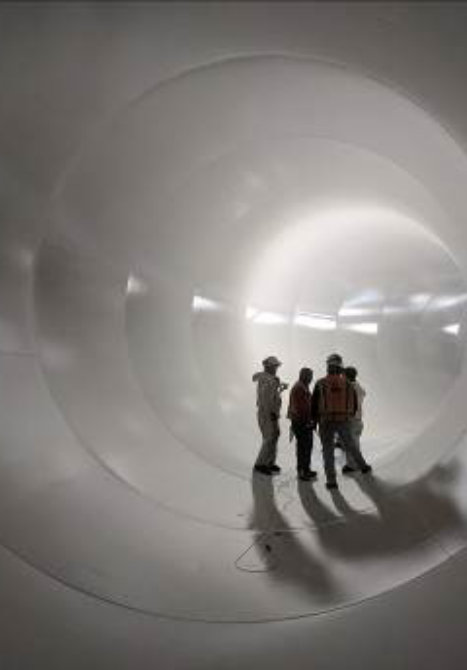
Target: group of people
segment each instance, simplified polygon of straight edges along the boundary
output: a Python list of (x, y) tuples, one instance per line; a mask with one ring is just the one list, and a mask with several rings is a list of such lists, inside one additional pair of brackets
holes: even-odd
[[(373, 470), (363, 457), (360, 446), (360, 437), (363, 431), (362, 406), (365, 392), (357, 380), (357, 370), (353, 367), (344, 367), (342, 357), (335, 353), (327, 357), (327, 375), (317, 381), (312, 392), (313, 371), (306, 366), (299, 371), (299, 378), (290, 391), (287, 417), (290, 421), (290, 437), (296, 441), (297, 474), (300, 480), (307, 481), (317, 477), (317, 473), (311, 469), (314, 430), (318, 431), (322, 446), (327, 489), (338, 489), (335, 464), (335, 450), (338, 446), (346, 452), (346, 463), (342, 469), (343, 474), (349, 474), (358, 470), (365, 474)], [(253, 380), (257, 385), (257, 410), (258, 422), (262, 437), (262, 444), (254, 466), (254, 471), (267, 475), (279, 473), (281, 469), (276, 463), (278, 442), (280, 434), (279, 422), (283, 392), (288, 389), (288, 384), (281, 382), (277, 373), (281, 363), (275, 356), (270, 356), (262, 361), (263, 371), (253, 374)]]

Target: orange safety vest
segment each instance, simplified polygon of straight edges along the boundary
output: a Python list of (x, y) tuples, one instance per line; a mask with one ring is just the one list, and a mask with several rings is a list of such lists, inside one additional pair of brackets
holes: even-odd
[(321, 420), (336, 421), (343, 421), (347, 420), (355, 414), (356, 407), (355, 402), (355, 392), (348, 380), (344, 376), (340, 375), (329, 375), (320, 381), (319, 386), (320, 393), (319, 398), (319, 414)]

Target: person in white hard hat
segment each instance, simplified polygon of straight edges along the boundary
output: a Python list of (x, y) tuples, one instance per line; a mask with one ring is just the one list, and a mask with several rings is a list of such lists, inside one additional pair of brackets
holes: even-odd
[(342, 367), (343, 365), (343, 360), (342, 356), (338, 353), (332, 353), (327, 357), (326, 362), (327, 365), (332, 364)]
[(254, 466), (254, 471), (269, 475), (280, 472), (280, 467), (276, 464), (277, 452), (277, 446), (280, 434), (279, 420), (282, 402), (281, 393), (288, 388), (287, 384), (281, 382), (277, 374), (278, 369), (282, 363), (274, 356), (270, 356), (262, 361), (263, 371), (253, 374), (253, 380), (257, 385), (257, 413), (258, 423), (262, 436), (262, 444)]
[(349, 453), (357, 468), (364, 474), (371, 473), (372, 469), (362, 455), (354, 439), (351, 428), (351, 421), (358, 409), (358, 398), (355, 389), (342, 372), (342, 364), (334, 355), (327, 358), (327, 375), (316, 383), (312, 396), (312, 415), (319, 425), (319, 434), (323, 449), (323, 457), (326, 476), (326, 488), (331, 489), (337, 489), (334, 454), (335, 442), (336, 434), (342, 443), (345, 451)]

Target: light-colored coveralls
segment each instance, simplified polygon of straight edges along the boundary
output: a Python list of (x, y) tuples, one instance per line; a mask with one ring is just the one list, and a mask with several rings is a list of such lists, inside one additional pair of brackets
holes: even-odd
[(269, 467), (275, 464), (277, 453), (277, 446), (280, 434), (279, 419), (282, 402), (280, 392), (280, 379), (276, 376), (268, 372), (264, 371), (253, 374), (253, 381), (257, 383), (257, 414), (258, 424), (263, 438), (262, 445), (256, 460), (255, 465)]
[[(354, 388), (357, 396), (358, 404), (356, 413), (350, 420), (350, 430), (355, 443), (359, 451), (361, 451), (360, 439), (364, 428), (363, 417), (363, 402), (366, 395), (365, 389), (360, 385), (358, 381), (350, 382)], [(347, 466), (356, 467), (356, 465), (348, 451), (346, 454)]]

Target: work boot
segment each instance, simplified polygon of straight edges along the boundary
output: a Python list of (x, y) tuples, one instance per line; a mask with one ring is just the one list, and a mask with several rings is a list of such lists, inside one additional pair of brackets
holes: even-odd
[(310, 473), (304, 470), (300, 470), (299, 472), (298, 470), (298, 478), (302, 481), (310, 481), (311, 477)]
[(262, 473), (260, 474), (270, 475), (272, 474), (271, 470), (268, 466), (264, 465), (254, 465), (254, 471), (257, 472)]
[(346, 464), (346, 465), (343, 466), (342, 471), (343, 474), (350, 474), (355, 472), (356, 471), (354, 467), (351, 466)]

